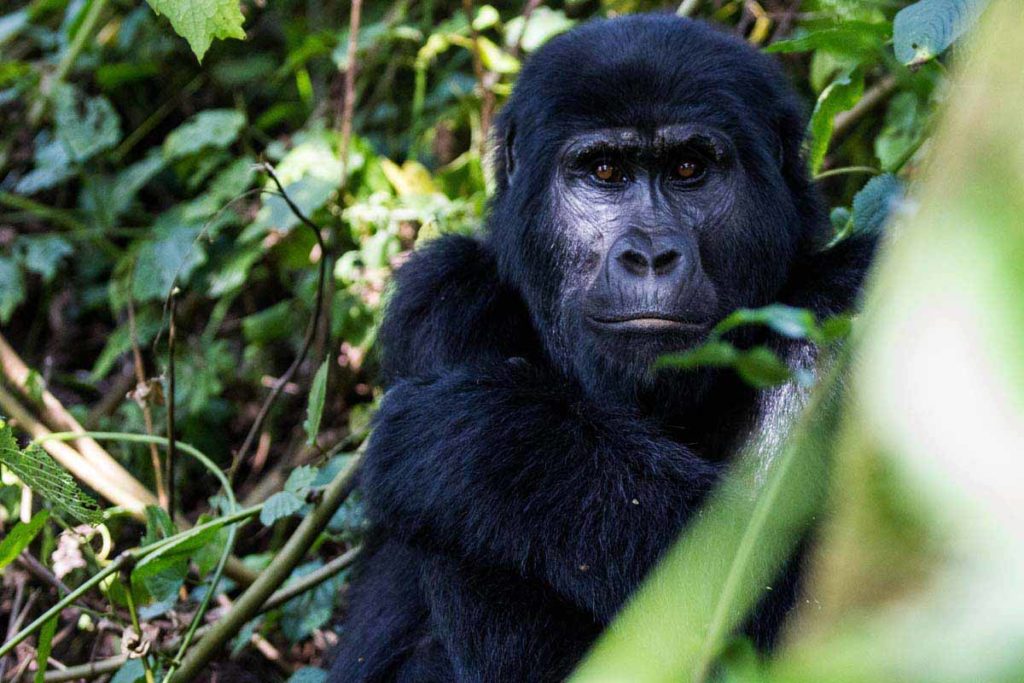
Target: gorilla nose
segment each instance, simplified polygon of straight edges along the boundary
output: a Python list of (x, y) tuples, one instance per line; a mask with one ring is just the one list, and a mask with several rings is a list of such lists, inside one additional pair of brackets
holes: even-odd
[(609, 265), (613, 275), (625, 276), (629, 278), (646, 278), (652, 275), (657, 278), (673, 276), (682, 268), (685, 245), (682, 237), (661, 236), (653, 237), (641, 234), (628, 234), (619, 238), (612, 246), (609, 258)]

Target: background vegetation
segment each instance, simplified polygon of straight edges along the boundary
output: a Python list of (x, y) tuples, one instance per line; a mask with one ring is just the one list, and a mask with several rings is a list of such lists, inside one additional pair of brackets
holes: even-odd
[[(388, 274), (418, 242), (447, 231), (479, 231), (487, 196), (486, 133), (524, 58), (552, 35), (592, 17), (663, 8), (709, 19), (778, 55), (813, 110), (807, 156), (832, 206), (837, 240), (857, 230), (881, 230), (896, 208), (900, 238), (884, 259), (866, 317), (854, 325), (853, 387), (842, 404), (831, 381), (766, 478), (738, 474), (576, 675), (581, 680), (1020, 680), (1024, 633), (1021, 467), (1024, 381), (1020, 366), (1024, 153), (1021, 9), (1011, 0), (993, 3), (981, 47), (962, 59), (959, 40), (987, 5), (980, 0), (688, 0), (680, 5), (628, 0), (505, 3), (182, 0), (34, 0), (0, 16), (0, 411), (7, 419), (0, 431), (0, 566), (3, 572), (0, 677), (57, 680), (111, 676), (117, 683), (208, 674), (211, 657), (224, 645), (236, 665), (266, 680), (320, 681), (325, 653), (338, 636), (330, 615), (344, 606), (344, 579), (364, 524), (350, 478), (378, 397), (373, 342)], [(804, 523), (830, 511), (811, 593), (782, 654), (767, 663), (729, 635), (767, 585)], [(793, 311), (773, 310), (757, 319), (794, 335), (822, 332)], [(752, 382), (785, 379), (769, 361), (736, 364)], [(803, 496), (825, 480), (835, 482), (830, 496)], [(931, 136), (937, 110), (949, 110), (938, 139)], [(954, 86), (946, 73), (970, 65)]]

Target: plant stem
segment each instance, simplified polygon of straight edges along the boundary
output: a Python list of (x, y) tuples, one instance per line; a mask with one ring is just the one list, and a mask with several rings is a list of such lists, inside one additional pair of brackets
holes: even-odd
[(166, 679), (174, 683), (185, 683), (192, 680), (203, 671), (228, 640), (252, 618), (256, 615), (269, 597), (288, 577), (300, 561), (352, 489), (359, 462), (357, 458), (346, 468), (338, 473), (325, 490), (321, 501), (301, 523), (285, 545), (270, 564), (238, 599), (231, 611), (213, 626), (208, 634), (196, 644), (177, 668), (172, 664)]
[(878, 175), (883, 172), (877, 168), (866, 166), (848, 166), (829, 170), (819, 173), (814, 176), (813, 180), (817, 181), (831, 177), (847, 174), (860, 173), (865, 173), (874, 175)]
[(362, 550), (361, 546), (356, 546), (316, 570), (297, 579), (285, 587), (280, 589), (272, 594), (260, 609), (261, 613), (278, 607), (309, 590), (328, 580), (351, 565), (357, 558)]

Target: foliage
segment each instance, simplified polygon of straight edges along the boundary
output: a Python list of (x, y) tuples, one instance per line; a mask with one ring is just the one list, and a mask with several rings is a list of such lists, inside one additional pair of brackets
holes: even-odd
[[(6, 424), (0, 434), (0, 520), (2, 569), (32, 581), (17, 557), (26, 552), (53, 572), (69, 547), (82, 557), (60, 580), (89, 594), (74, 623), (56, 591), (37, 600), (21, 635), (44, 653), (49, 628), (70, 628), (75, 637), (55, 640), (51, 656), (68, 664), (120, 654), (120, 641), (105, 633), (87, 653), (73, 643), (93, 642), (98, 617), (125, 629), (143, 627), (145, 655), (124, 664), (115, 681), (167, 673), (197, 648), (197, 629), (208, 621), (226, 623), (212, 596), (242, 603), (257, 571), (288, 588), (316, 578), (302, 593), (235, 628), (235, 657), (270, 680), (284, 679), (252, 643), (272, 644), (295, 672), (293, 680), (319, 680), (330, 616), (344, 580), (329, 560), (354, 547), (363, 524), (357, 495), (342, 505), (282, 575), (278, 570), (298, 518), (319, 508), (323, 494), (356, 459), (381, 392), (373, 347), (389, 274), (417, 244), (445, 232), (478, 232), (491, 187), (484, 161), (487, 126), (510, 91), (523, 58), (553, 36), (592, 16), (666, 8), (657, 0), (472, 3), (468, 16), (461, 1), (363, 3), (359, 31), (348, 24), (350, 4), (329, 0), (306, 2), (33, 0), (0, 16), (0, 245), (0, 412), (53, 429), (114, 429), (98, 443), (61, 436), (61, 457), (47, 455), (41, 439), (23, 448)], [(936, 103), (947, 97), (946, 65), (984, 7), (982, 0), (761, 0), (710, 0), (683, 5), (777, 55), (810, 105), (808, 159), (832, 206), (833, 244), (861, 231), (876, 232), (905, 211), (904, 187), (913, 186), (929, 143)], [(730, 507), (695, 532), (714, 536), (715, 559), (700, 569), (682, 553), (662, 571), (696, 572), (723, 588), (716, 602), (690, 603), (687, 614), (714, 626), (664, 662), (676, 667), (696, 656), (706, 671), (719, 657), (759, 672), (762, 664), (725, 639), (759, 593), (743, 587), (773, 566), (742, 530), (773, 528), (775, 508), (793, 482), (788, 455), (758, 497)], [(670, 361), (680, 367), (726, 364), (760, 387), (788, 380), (795, 373), (767, 350), (731, 347), (729, 331), (740, 325), (766, 325), (779, 334), (824, 344), (845, 336), (851, 320), (816, 321), (800, 310), (771, 307), (737, 313), (721, 324), (707, 347)], [(76, 484), (63, 458), (79, 458), (76, 477), (110, 459), (136, 475), (144, 496), (99, 513), (93, 498), (109, 499), (102, 481)], [(328, 272), (321, 325), (304, 335), (315, 306), (319, 265)], [(166, 454), (169, 404), (174, 406), (178, 456), (170, 469)], [(353, 119), (343, 120), (347, 70), (355, 69)], [(272, 406), (263, 401), (296, 358), (302, 359)], [(29, 364), (24, 374), (3, 350), (8, 341)], [(304, 227), (302, 213), (320, 228), (324, 249)], [(174, 515), (153, 503), (175, 490)], [(257, 532), (236, 535), (239, 525), (258, 518)], [(270, 161), (287, 200), (259, 162)], [(75, 520), (95, 525), (64, 530), (59, 542), (54, 533)], [(650, 638), (651, 648), (664, 646), (671, 629)], [(625, 623), (646, 618), (642, 608), (631, 608)], [(176, 391), (169, 392), (172, 353)]]

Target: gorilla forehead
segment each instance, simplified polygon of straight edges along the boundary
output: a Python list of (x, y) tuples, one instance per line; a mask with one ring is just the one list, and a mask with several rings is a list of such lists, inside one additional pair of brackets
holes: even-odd
[(553, 39), (527, 61), (505, 114), (505, 124), (515, 123), (518, 138), (525, 138), (546, 151), (573, 132), (604, 127), (631, 127), (650, 134), (662, 124), (697, 121), (718, 127), (740, 141), (756, 135), (774, 135), (777, 118), (798, 113), (799, 107), (779, 86), (786, 80), (775, 63), (740, 40), (705, 25), (669, 14), (649, 14), (594, 21)]

